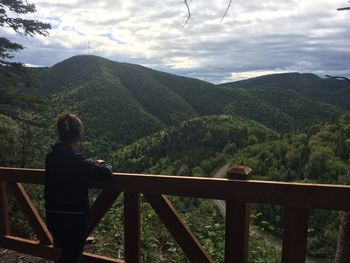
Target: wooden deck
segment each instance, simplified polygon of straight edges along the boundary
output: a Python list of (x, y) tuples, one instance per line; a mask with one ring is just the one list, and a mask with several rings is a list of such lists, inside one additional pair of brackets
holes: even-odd
[[(170, 202), (166, 195), (226, 200), (225, 263), (242, 263), (247, 262), (249, 231), (250, 203), (273, 204), (285, 207), (284, 218), (284, 230), (282, 256), (282, 263), (304, 263), (306, 256), (307, 235), (309, 212), (312, 208), (335, 210), (350, 211), (350, 186), (274, 182), (249, 180), (249, 169), (232, 169), (228, 174), (228, 179), (171, 176), (136, 174), (114, 173), (110, 183), (103, 190), (91, 207), (91, 220), (89, 228), (89, 234), (99, 222), (120, 194), (124, 192), (125, 259), (114, 259), (88, 253), (84, 253), (83, 262), (120, 262), (137, 263), (141, 262), (140, 223), (140, 197), (141, 193), (157, 214), (184, 252), (190, 261), (196, 263), (214, 262), (195, 237)], [(33, 169), (0, 168), (0, 247), (48, 259), (55, 259), (60, 254), (59, 249), (53, 246), (52, 238), (44, 223), (21, 184), (44, 184), (44, 170)], [(9, 226), (7, 199), (7, 191), (12, 193), (36, 234), (38, 241), (29, 240), (13, 236)]]

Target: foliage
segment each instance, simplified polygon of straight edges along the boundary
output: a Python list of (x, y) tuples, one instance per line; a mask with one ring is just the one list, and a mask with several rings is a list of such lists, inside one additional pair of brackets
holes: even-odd
[[(169, 197), (172, 203), (186, 223), (215, 262), (224, 262), (225, 226), (224, 218), (220, 213), (216, 206), (209, 200), (187, 198), (175, 197)], [(143, 200), (141, 207), (141, 244), (142, 249), (141, 254), (143, 262), (189, 262), (182, 250), (159, 219), (155, 212), (148, 203)], [(89, 247), (89, 251), (115, 257), (122, 255), (124, 238), (123, 233), (123, 207), (119, 201), (111, 209), (103, 219), (92, 235), (97, 239), (95, 245)], [(258, 232), (254, 227), (250, 234), (250, 242), (249, 258), (248, 262), (256, 263), (265, 262), (279, 262), (279, 251), (261, 237)]]
[[(23, 46), (4, 37), (0, 37), (0, 113), (14, 117), (18, 117), (19, 113), (16, 107), (25, 107), (29, 105), (35, 105), (41, 101), (37, 98), (32, 96), (23, 94), (23, 90), (33, 85), (33, 79), (26, 68), (21, 63), (11, 62), (10, 59), (14, 58), (12, 53), (22, 50)], [(4, 0), (0, 0), (0, 26), (10, 28), (21, 36), (33, 36), (38, 34), (46, 36), (48, 33), (47, 31), (50, 27), (50, 25), (36, 20), (21, 18), (20, 16), (36, 12), (35, 5), (19, 0), (14, 0), (10, 1)]]
[(148, 172), (158, 174), (185, 175), (190, 175), (194, 173), (197, 175), (209, 175), (217, 167), (225, 162), (225, 157), (222, 152), (233, 147), (242, 148), (252, 143), (265, 141), (277, 137), (277, 134), (265, 127), (255, 122), (229, 116), (209, 116), (207, 117), (195, 118), (164, 130), (142, 139), (116, 152), (113, 158), (113, 162), (118, 171), (127, 172)]
[[(310, 127), (297, 132), (288, 133), (278, 140), (262, 144), (253, 145), (241, 150), (233, 157), (234, 161), (240, 161), (249, 166), (255, 171), (255, 178), (266, 180), (302, 182), (315, 183), (344, 184), (346, 181), (346, 162), (350, 155), (350, 146), (349, 142), (350, 134), (350, 115), (347, 114), (332, 122)], [(333, 212), (317, 210), (313, 210), (311, 214), (310, 224), (308, 249), (310, 254), (317, 257), (333, 257), (337, 240), (339, 221), (339, 217), (338, 212)], [(280, 206), (258, 205), (254, 208), (261, 213), (260, 217), (254, 220), (255, 224), (262, 226), (264, 222), (269, 222), (273, 228), (272, 231), (278, 233), (282, 233), (282, 222), (283, 210)]]

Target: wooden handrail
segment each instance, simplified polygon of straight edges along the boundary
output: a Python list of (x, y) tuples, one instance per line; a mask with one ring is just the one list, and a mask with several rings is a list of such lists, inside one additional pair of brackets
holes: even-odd
[[(170, 195), (235, 201), (240, 202), (271, 204), (295, 207), (314, 208), (344, 211), (350, 210), (350, 202), (344, 202), (344, 200), (350, 200), (350, 186), (346, 185), (312, 184), (249, 180), (236, 180), (216, 178), (154, 175), (119, 173), (114, 173), (110, 185), (114, 185), (116, 191), (134, 192), (161, 195)], [(28, 169), (4, 168), (0, 167), (0, 181), (7, 182), (15, 182), (33, 184), (44, 184), (44, 170), (38, 169)]]
[[(309, 210), (313, 208), (350, 211), (350, 203), (343, 200), (350, 200), (350, 186), (262, 181), (250, 180), (244, 180), (244, 176), (231, 179), (188, 177), (136, 174), (114, 173), (108, 187), (104, 189), (91, 208), (92, 220), (88, 231), (91, 231), (121, 192), (124, 192), (125, 243), (125, 256), (128, 263), (137, 263), (141, 262), (140, 253), (140, 194), (144, 195), (160, 218), (179, 243), (185, 240), (186, 244), (181, 244), (189, 258), (195, 261), (199, 258), (202, 258), (201, 262), (213, 262), (209, 257), (169, 201), (164, 195), (168, 195), (225, 200), (227, 204), (227, 214), (226, 231), (231, 231), (226, 236), (226, 251), (234, 245), (236, 252), (225, 254), (225, 262), (236, 262), (238, 254), (241, 262), (246, 262), (246, 255), (249, 225), (249, 203), (257, 203), (279, 205), (285, 207), (284, 233), (282, 259), (283, 263), (305, 263)], [(0, 222), (0, 246), (12, 249), (17, 248), (23, 252), (49, 258), (53, 258), (51, 251), (57, 254), (57, 249), (51, 246), (45, 236), (45, 228), (36, 214), (29, 211), (28, 215), (41, 233), (41, 240), (37, 242), (17, 238), (9, 235), (7, 215), (6, 185), (17, 185), (23, 202), (29, 202), (25, 195), (25, 191), (20, 187), (20, 183), (39, 184), (44, 184), (44, 171), (39, 169), (0, 168)], [(122, 260), (112, 259), (85, 253), (83, 262), (125, 262)], [(238, 223), (242, 229), (236, 232)], [(177, 224), (176, 230), (171, 224)], [(234, 180), (238, 178), (242, 180)]]

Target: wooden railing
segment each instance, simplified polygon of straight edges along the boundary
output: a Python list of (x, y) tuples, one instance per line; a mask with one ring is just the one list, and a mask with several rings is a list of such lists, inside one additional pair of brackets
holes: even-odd
[[(166, 195), (225, 200), (226, 206), (225, 263), (243, 263), (247, 261), (249, 222), (249, 203), (255, 203), (281, 205), (285, 207), (282, 258), (282, 263), (305, 263), (309, 213), (311, 208), (350, 211), (350, 186), (305, 184), (247, 180), (249, 171), (243, 169), (237, 170), (233, 169), (228, 173), (228, 177), (241, 180), (208, 178), (152, 175), (115, 173), (109, 184), (102, 191), (91, 208), (91, 220), (88, 231), (90, 233), (122, 192), (124, 193), (124, 209), (125, 259), (113, 259), (84, 252), (83, 262), (120, 262), (137, 263), (141, 262), (140, 223), (140, 193), (147, 200), (184, 252), (190, 261), (196, 263), (214, 262), (206, 252), (169, 201)], [(44, 184), (44, 171), (33, 169), (0, 168), (0, 247), (48, 259), (56, 259), (60, 253), (59, 249), (53, 246), (52, 238), (44, 223), (21, 184)], [(38, 240), (28, 240), (11, 235), (8, 216), (7, 197), (7, 191), (13, 194), (36, 234)]]

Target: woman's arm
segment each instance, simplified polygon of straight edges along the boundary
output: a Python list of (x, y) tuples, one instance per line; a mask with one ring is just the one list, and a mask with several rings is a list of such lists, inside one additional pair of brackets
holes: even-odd
[(108, 181), (112, 176), (113, 171), (111, 165), (102, 160), (97, 160), (95, 163), (91, 161), (86, 160), (87, 163), (88, 161), (88, 169), (89, 183), (90, 185), (99, 184), (97, 185), (103, 184)]

